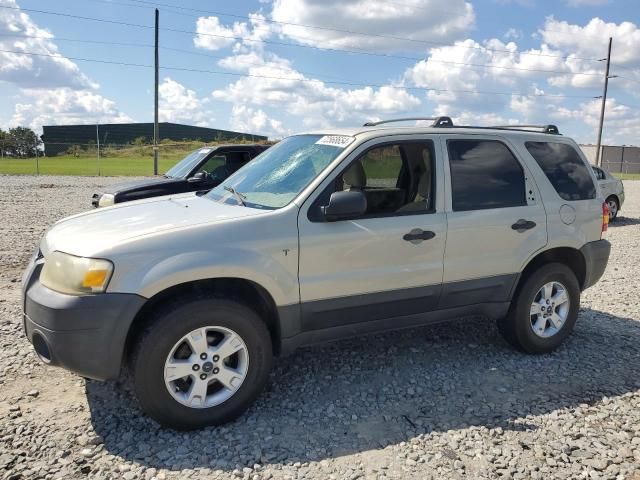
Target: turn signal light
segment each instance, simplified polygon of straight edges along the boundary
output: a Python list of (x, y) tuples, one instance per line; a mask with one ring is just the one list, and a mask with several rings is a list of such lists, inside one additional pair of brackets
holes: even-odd
[(602, 204), (602, 226), (601, 233), (605, 233), (608, 229), (609, 219), (609, 209), (607, 204), (606, 202)]

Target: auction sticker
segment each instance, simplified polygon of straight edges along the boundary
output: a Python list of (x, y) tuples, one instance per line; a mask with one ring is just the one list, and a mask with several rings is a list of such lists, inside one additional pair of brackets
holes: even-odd
[(355, 138), (350, 136), (336, 135), (326, 135), (321, 138), (315, 143), (319, 145), (325, 145), (337, 147), (344, 148), (350, 144)]

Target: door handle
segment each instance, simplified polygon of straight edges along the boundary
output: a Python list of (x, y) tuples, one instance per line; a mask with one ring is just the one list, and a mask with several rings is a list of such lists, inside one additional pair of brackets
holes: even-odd
[(435, 237), (437, 235), (431, 231), (424, 231), (420, 229), (413, 229), (411, 232), (407, 233), (402, 238), (406, 241), (418, 243), (425, 240), (429, 240)]
[(518, 231), (519, 233), (523, 233), (524, 231), (529, 230), (535, 227), (536, 223), (532, 221), (529, 221), (524, 219), (520, 219), (515, 223), (510, 226), (514, 230)]

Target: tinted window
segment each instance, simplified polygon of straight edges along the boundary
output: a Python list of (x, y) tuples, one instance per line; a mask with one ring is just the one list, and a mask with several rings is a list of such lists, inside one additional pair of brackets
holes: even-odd
[(454, 211), (463, 211), (483, 209), (501, 208), (525, 205), (525, 185), (524, 174), (521, 166), (506, 145), (498, 141), (486, 140), (451, 140), (447, 142), (449, 155), (452, 189), (452, 205)]
[(596, 198), (595, 186), (587, 166), (572, 146), (562, 143), (538, 142), (526, 142), (525, 146), (543, 171), (561, 198), (565, 200), (579, 200)]
[(592, 167), (596, 176), (596, 177), (598, 180), (602, 180), (606, 179), (606, 177), (603, 171), (596, 167)]
[(433, 208), (434, 191), (433, 146), (432, 142), (408, 142), (371, 148), (349, 165), (337, 179), (336, 188), (326, 194), (324, 200), (328, 201), (330, 193), (339, 190), (361, 190), (367, 198), (367, 216), (415, 213), (426, 213)]

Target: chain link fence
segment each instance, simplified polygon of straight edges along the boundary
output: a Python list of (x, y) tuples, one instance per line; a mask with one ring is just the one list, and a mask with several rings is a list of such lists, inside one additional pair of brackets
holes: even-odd
[[(114, 176), (146, 176), (153, 175), (153, 145), (139, 141), (127, 144), (108, 143), (99, 145), (95, 142), (81, 143), (71, 143), (53, 142), (30, 144), (5, 142), (0, 142), (0, 174), (57, 175)], [(629, 174), (640, 174), (640, 147), (618, 146), (603, 146), (601, 167), (612, 173)], [(158, 146), (159, 161), (158, 172), (162, 174), (195, 149), (208, 145), (213, 145), (217, 142), (186, 141), (178, 142), (164, 139)], [(595, 163), (596, 149), (595, 145), (580, 145), (590, 163)], [(248, 143), (240, 141), (232, 143)]]
[[(601, 146), (601, 164), (602, 168), (612, 173), (631, 174), (640, 174), (640, 147), (628, 146)], [(596, 145), (580, 145), (589, 161), (595, 165), (596, 153)]]
[[(153, 145), (141, 142), (128, 144), (102, 144), (98, 146), (95, 142), (84, 143), (74, 143), (48, 142), (44, 144), (18, 146), (14, 144), (0, 145), (0, 174), (57, 175), (114, 176), (146, 176), (153, 175), (154, 164), (153, 155)], [(163, 141), (158, 146), (158, 172), (162, 174), (191, 152), (206, 145), (215, 145), (216, 142), (189, 141), (185, 142)]]

